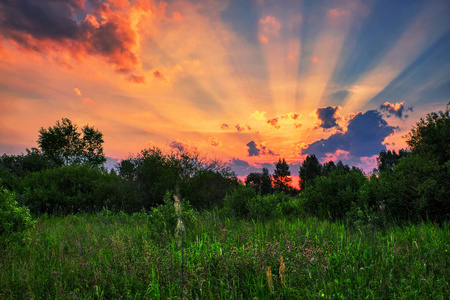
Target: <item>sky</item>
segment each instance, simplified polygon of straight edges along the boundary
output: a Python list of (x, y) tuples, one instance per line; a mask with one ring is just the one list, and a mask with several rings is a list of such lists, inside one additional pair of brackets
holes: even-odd
[(421, 117), (432, 111), (444, 110), (450, 99), (450, 0), (341, 0), (305, 1), (293, 0), (173, 0), (0, 0), (0, 154), (24, 154), (26, 148), (37, 147), (38, 129), (52, 126), (64, 116), (80, 126), (91, 125), (103, 133), (105, 155), (116, 160), (133, 156), (146, 148), (157, 147), (170, 151), (196, 151), (205, 156), (225, 162), (241, 177), (266, 167), (273, 173), (273, 163), (285, 157), (294, 176), (307, 155), (315, 154), (321, 162), (340, 160), (369, 172), (376, 166), (376, 158), (380, 151), (406, 149), (405, 136)]

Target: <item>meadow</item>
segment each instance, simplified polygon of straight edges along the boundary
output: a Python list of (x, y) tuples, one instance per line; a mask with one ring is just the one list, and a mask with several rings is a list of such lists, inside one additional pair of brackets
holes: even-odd
[(39, 216), (34, 230), (30, 231), (25, 245), (11, 244), (0, 250), (0, 299), (182, 299), (291, 299), (448, 299), (450, 295), (450, 225), (446, 222), (440, 225), (430, 223), (394, 225), (382, 229), (368, 225), (360, 227), (338, 222), (322, 221), (308, 216), (259, 220), (230, 219), (217, 210), (196, 213), (185, 220), (185, 238), (177, 234), (172, 222), (153, 221), (150, 214), (143, 211), (135, 214), (115, 213), (105, 210), (99, 213), (62, 216)]

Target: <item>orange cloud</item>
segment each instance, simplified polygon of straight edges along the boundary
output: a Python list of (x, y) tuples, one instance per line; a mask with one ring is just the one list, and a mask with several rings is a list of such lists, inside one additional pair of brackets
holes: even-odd
[(165, 77), (162, 73), (157, 70), (153, 72), (154, 77), (158, 78), (159, 79), (165, 79)]
[(97, 107), (97, 104), (94, 102), (89, 98), (83, 98), (82, 101), (82, 103), (90, 105), (95, 108)]
[[(135, 49), (138, 45), (139, 35), (137, 30), (135, 18), (145, 16), (144, 12), (137, 14), (135, 10), (142, 10), (141, 6), (131, 7), (127, 0), (111, 0), (107, 2), (93, 2), (93, 7), (85, 8), (85, 0), (73, 0), (68, 2), (40, 1), (33, 2), (34, 18), (26, 13), (21, 2), (15, 1), (3, 2), (0, 6), (0, 17), (3, 21), (0, 25), (0, 30), (2, 38), (10, 42), (17, 47), (33, 52), (52, 57), (63, 57), (67, 54), (73, 57), (76, 62), (81, 62), (85, 56), (100, 56), (113, 66), (117, 72), (129, 72), (138, 66), (140, 62), (138, 55)], [(69, 67), (68, 60), (55, 59), (56, 62)], [(85, 15), (84, 20), (80, 21), (75, 20), (76, 15)], [(53, 29), (49, 30), (49, 19)]]
[(131, 74), (127, 79), (128, 79), (128, 81), (140, 84), (141, 83), (145, 83), (145, 76), (139, 76)]
[(278, 117), (274, 117), (276, 118), (268, 119), (266, 122), (268, 125), (275, 129), (280, 129), (281, 127), (278, 122)]
[(217, 147), (221, 145), (221, 144), (217, 138), (218, 137), (213, 137), (215, 136), (209, 138), (209, 144), (214, 147)]
[(78, 96), (82, 97), (82, 93), (81, 92), (78, 88), (74, 88), (74, 90), (77, 96)]

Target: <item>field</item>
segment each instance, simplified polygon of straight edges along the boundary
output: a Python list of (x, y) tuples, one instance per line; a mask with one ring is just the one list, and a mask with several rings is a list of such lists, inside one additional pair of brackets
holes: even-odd
[(0, 299), (182, 299), (290, 299), (448, 299), (450, 295), (450, 227), (448, 223), (439, 226), (429, 223), (388, 227), (383, 230), (370, 226), (358, 227), (324, 221), (308, 217), (262, 221), (249, 221), (229, 219), (216, 212), (202, 212), (185, 223), (186, 234), (183, 240), (170, 223), (154, 223), (144, 211), (133, 215), (113, 214), (105, 210), (101, 213), (60, 217), (44, 215), (38, 218), (35, 229), (30, 233), (26, 246), (10, 245), (0, 252)]

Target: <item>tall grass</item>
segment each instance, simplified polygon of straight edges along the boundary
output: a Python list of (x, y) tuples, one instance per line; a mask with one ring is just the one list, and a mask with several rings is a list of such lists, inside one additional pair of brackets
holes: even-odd
[(211, 212), (202, 213), (187, 229), (183, 244), (184, 275), (181, 282), (181, 250), (173, 231), (160, 226), (156, 229), (145, 213), (130, 215), (120, 213), (115, 215), (105, 213), (94, 215), (75, 215), (64, 217), (42, 217), (38, 219), (35, 230), (30, 233), (29, 243), (23, 246), (11, 245), (0, 252), (0, 299), (181, 299), (181, 284), (186, 299), (362, 299), (448, 299), (450, 292), (449, 282), (450, 274), (450, 225), (446, 223), (440, 227), (429, 223), (388, 228), (382, 232), (356, 228), (350, 229), (341, 223), (331, 223), (313, 218), (260, 221), (247, 221), (230, 219)]

